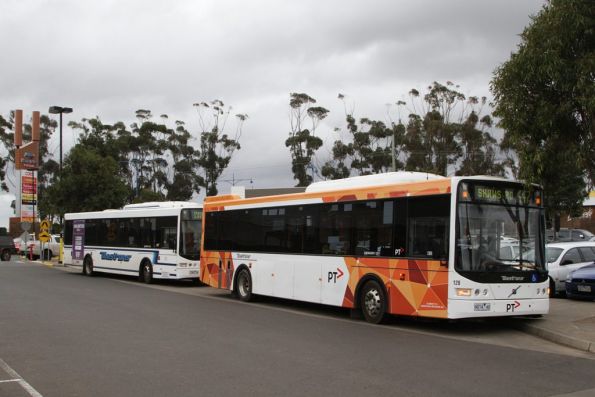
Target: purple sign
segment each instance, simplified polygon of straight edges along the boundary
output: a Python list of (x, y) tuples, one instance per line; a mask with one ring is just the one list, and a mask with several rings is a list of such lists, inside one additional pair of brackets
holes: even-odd
[(72, 258), (76, 260), (83, 260), (84, 256), (85, 227), (85, 220), (73, 220), (73, 237), (72, 254)]

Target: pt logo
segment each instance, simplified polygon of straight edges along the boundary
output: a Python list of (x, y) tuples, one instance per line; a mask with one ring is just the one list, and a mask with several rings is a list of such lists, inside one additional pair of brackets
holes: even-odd
[(330, 271), (328, 272), (327, 283), (330, 283), (331, 281), (334, 283), (338, 282), (337, 281), (337, 279), (341, 278), (344, 274), (342, 270), (339, 268), (337, 268), (337, 271)]
[(506, 312), (515, 312), (515, 308), (516, 310), (519, 306), (520, 308), (520, 302), (516, 301), (512, 302), (514, 303), (508, 303), (506, 306)]

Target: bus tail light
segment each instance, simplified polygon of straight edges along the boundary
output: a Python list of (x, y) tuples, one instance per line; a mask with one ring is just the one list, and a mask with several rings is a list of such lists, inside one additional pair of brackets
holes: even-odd
[(463, 296), (467, 297), (472, 295), (472, 289), (468, 288), (456, 288), (456, 295), (459, 296)]

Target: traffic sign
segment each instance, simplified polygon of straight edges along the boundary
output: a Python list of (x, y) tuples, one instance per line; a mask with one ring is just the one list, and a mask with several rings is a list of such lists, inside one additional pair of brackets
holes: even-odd
[(43, 231), (39, 233), (39, 241), (43, 242), (45, 243), (50, 241), (50, 235), (47, 231)]
[(45, 220), (40, 223), (40, 227), (41, 231), (49, 232), (51, 225), (49, 220)]

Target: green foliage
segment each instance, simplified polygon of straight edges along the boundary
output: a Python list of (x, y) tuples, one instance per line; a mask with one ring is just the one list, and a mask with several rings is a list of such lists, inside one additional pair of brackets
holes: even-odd
[[(290, 93), (290, 112), (291, 128), (287, 139), (285, 145), (289, 148), (292, 160), (292, 170), (294, 177), (298, 182), (296, 186), (307, 186), (312, 182), (313, 177), (307, 173), (308, 168), (313, 168), (312, 161), (316, 151), (323, 145), (323, 141), (314, 134), (319, 122), (325, 118), (329, 111), (322, 107), (308, 105), (316, 103), (315, 99), (304, 93)], [(304, 128), (305, 119), (309, 119), (311, 123), (311, 129)]]
[(194, 166), (198, 175), (196, 179), (198, 185), (205, 187), (207, 196), (212, 196), (218, 194), (217, 185), (217, 181), (223, 172), (228, 166), (235, 151), (240, 149), (239, 140), (241, 136), (242, 128), (244, 121), (249, 117), (245, 114), (235, 114), (237, 122), (234, 136), (232, 137), (224, 133), (228, 119), (232, 109), (229, 105), (227, 108), (221, 100), (214, 100), (209, 103), (203, 102), (192, 105), (197, 109), (201, 129), (200, 136), (200, 151), (196, 158), (196, 162)]
[(8, 121), (0, 114), (0, 140), (8, 150), (8, 153), (1, 157), (0, 158), (0, 188), (4, 191), (9, 191), (8, 186), (6, 182), (6, 169), (10, 161), (14, 161), (14, 151), (10, 152), (11, 145), (14, 146), (14, 133), (9, 132), (12, 128), (12, 124)]
[(497, 69), (491, 86), (496, 102), (495, 115), (500, 117), (500, 126), (506, 130), (504, 146), (516, 150), (519, 158), (519, 177), (527, 181), (542, 184), (546, 192), (545, 201), (548, 208), (558, 214), (561, 210), (574, 211), (578, 209), (586, 192), (585, 185), (593, 188), (595, 175), (594, 113), (595, 109), (595, 9), (592, 0), (550, 0), (521, 35), (521, 44), (511, 58)]
[(55, 213), (89, 211), (96, 211), (111, 208), (120, 208), (125, 204), (130, 189), (118, 174), (118, 163), (110, 156), (102, 156), (94, 150), (81, 146), (75, 146), (65, 159), (61, 178), (48, 188), (48, 204)]
[[(358, 124), (352, 114), (346, 114), (346, 124), (347, 138), (342, 137), (334, 142), (332, 150), (333, 159), (326, 162), (322, 168), (322, 176), (329, 179), (338, 179), (350, 176), (352, 170), (358, 175), (374, 174), (389, 171), (392, 167), (392, 139), (395, 139), (396, 148), (399, 149), (403, 130), (396, 125), (389, 128), (383, 122), (362, 118)], [(403, 164), (397, 158), (395, 169), (402, 169)], [(339, 99), (344, 100), (344, 96), (339, 93)], [(342, 132), (337, 128), (335, 132)]]
[(153, 122), (151, 111), (142, 109), (136, 112), (138, 122), (132, 124), (129, 131), (121, 121), (112, 125), (104, 124), (98, 117), (70, 123), (71, 127), (80, 132), (78, 145), (96, 152), (100, 155), (112, 157), (118, 163), (118, 174), (131, 188), (127, 202), (138, 202), (172, 200), (187, 201), (201, 189), (194, 171), (197, 153), (190, 145), (191, 136), (182, 121), (175, 121), (175, 130), (167, 127), (167, 115), (161, 115), (162, 123)]
[[(347, 138), (342, 137), (334, 142), (332, 150), (333, 158), (324, 165), (321, 175), (330, 179), (344, 178), (352, 174), (363, 175), (385, 172), (393, 168), (393, 156), (395, 170), (403, 169), (447, 175), (449, 166), (454, 167), (457, 175), (503, 175), (505, 171), (504, 163), (497, 160), (497, 141), (488, 133), (493, 124), (489, 115), (480, 116), (487, 98), (465, 97), (452, 82), (448, 82), (444, 85), (434, 82), (424, 95), (414, 88), (409, 92), (410, 100), (409, 104), (401, 100), (397, 102), (398, 122), (391, 121), (390, 126), (381, 121), (374, 121), (363, 117), (358, 124), (345, 105)], [(406, 125), (402, 122), (401, 114), (406, 109), (409, 113)], [(345, 96), (340, 94), (339, 99), (345, 102)]]

